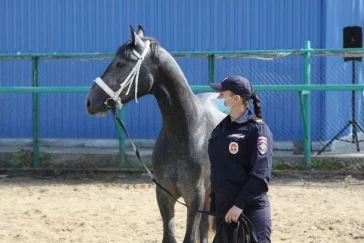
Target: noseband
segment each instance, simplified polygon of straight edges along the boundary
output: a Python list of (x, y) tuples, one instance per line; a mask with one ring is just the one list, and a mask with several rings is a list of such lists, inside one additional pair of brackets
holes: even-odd
[[(112, 106), (117, 106), (120, 110), (122, 107), (121, 98), (119, 97), (124, 88), (129, 85), (126, 95), (128, 95), (128, 94), (133, 83), (135, 80), (135, 98), (136, 102), (138, 102), (137, 98), (138, 82), (140, 68), (143, 61), (150, 48), (150, 41), (148, 40), (147, 39), (145, 48), (143, 51), (141, 55), (136, 51), (133, 48), (133, 53), (138, 59), (138, 60), (131, 72), (129, 74), (124, 81), (120, 84), (120, 89), (115, 92), (99, 77), (98, 77), (93, 81), (96, 83), (110, 96), (104, 103), (107, 107), (112, 108)], [(109, 103), (109, 101), (113, 101), (113, 104)]]

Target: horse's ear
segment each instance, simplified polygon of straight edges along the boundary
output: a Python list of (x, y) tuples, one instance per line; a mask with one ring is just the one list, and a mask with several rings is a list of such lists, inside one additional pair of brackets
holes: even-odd
[(140, 38), (138, 34), (134, 32), (134, 44), (135, 46), (139, 46), (144, 48), (145, 46), (145, 45), (144, 41)]
[(135, 33), (133, 28), (131, 24), (130, 26), (130, 29), (131, 39), (134, 44), (135, 42), (135, 34), (134, 36)]
[(138, 27), (137, 32), (136, 32), (139, 37), (144, 37), (145, 32), (141, 25), (138, 25)]
[(137, 33), (136, 34), (132, 26), (130, 25), (131, 36), (132, 42), (133, 42), (135, 46), (139, 46), (144, 47), (145, 45), (145, 44), (141, 39)]

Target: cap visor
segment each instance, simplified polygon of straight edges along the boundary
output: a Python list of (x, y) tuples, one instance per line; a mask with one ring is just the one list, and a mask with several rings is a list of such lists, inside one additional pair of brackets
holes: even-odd
[(210, 83), (209, 86), (210, 84), (211, 88), (217, 91), (221, 91), (222, 90), (222, 86), (221, 83)]

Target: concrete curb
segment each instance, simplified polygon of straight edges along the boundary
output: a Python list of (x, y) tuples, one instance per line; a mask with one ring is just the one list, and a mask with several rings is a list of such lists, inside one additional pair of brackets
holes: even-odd
[[(47, 147), (68, 147), (73, 148), (77, 147), (84, 148), (119, 148), (119, 139), (60, 139), (46, 138), (48, 139), (39, 139), (40, 146)], [(279, 150), (283, 150), (298, 151), (299, 154), (303, 149), (303, 141), (278, 141), (273, 143), (274, 149)], [(32, 146), (34, 141), (30, 138), (0, 138), (0, 146), (16, 146), (20, 147), (25, 146)], [(133, 139), (133, 143), (139, 148), (153, 148), (156, 140), (154, 139)], [(316, 151), (320, 150), (323, 146), (323, 142), (312, 142), (312, 150)], [(324, 151), (330, 151), (335, 150), (335, 141)], [(133, 148), (129, 140), (125, 140), (125, 144), (127, 148)]]

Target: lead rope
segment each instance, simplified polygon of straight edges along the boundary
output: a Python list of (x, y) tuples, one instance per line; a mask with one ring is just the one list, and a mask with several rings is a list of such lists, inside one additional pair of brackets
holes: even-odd
[[(131, 139), (126, 129), (124, 124), (115, 111), (117, 106), (120, 110), (122, 107), (121, 99), (120, 96), (121, 92), (129, 85), (126, 95), (128, 94), (134, 81), (135, 81), (135, 99), (137, 104), (138, 102), (137, 98), (138, 84), (139, 74), (140, 68), (145, 56), (149, 50), (150, 46), (150, 41), (146, 40), (146, 46), (141, 55), (133, 49), (133, 54), (139, 59), (132, 70), (123, 82), (120, 84), (120, 88), (115, 92), (99, 77), (94, 80), (110, 97), (103, 103), (112, 110), (114, 117), (123, 130), (127, 136), (132, 145), (136, 155), (138, 159), (143, 165), (151, 179), (157, 186), (173, 198), (177, 202), (196, 212), (208, 215), (215, 216), (214, 214), (208, 211), (200, 210), (196, 210), (192, 208), (188, 205), (179, 201), (177, 198), (158, 182), (152, 173), (141, 159), (140, 154), (137, 148)], [(250, 232), (255, 240), (256, 236), (254, 228), (249, 220), (245, 215), (241, 214), (239, 221), (241, 218), (244, 227), (243, 232), (246, 232), (246, 236), (250, 243)], [(112, 100), (115, 102), (113, 105), (109, 105), (108, 100)], [(244, 230), (246, 227), (247, 231)]]
[[(153, 174), (141, 159), (140, 154), (138, 149), (133, 142), (129, 135), (123, 122), (118, 115), (117, 115), (115, 106), (113, 106), (112, 109), (113, 115), (127, 136), (135, 152), (136, 156), (138, 159), (143, 165), (151, 179), (157, 186), (169, 195), (180, 204), (185, 206), (190, 209), (196, 211), (196, 212), (208, 215), (215, 216), (215, 214), (208, 211), (200, 210), (196, 210), (192, 208), (188, 205), (182, 202), (181, 202), (171, 193), (157, 181)], [(244, 228), (240, 229), (244, 232), (240, 234), (245, 236), (243, 242), (250, 243), (250, 240), (252, 236), (256, 243), (257, 239), (255, 230), (250, 220), (242, 213), (239, 218), (239, 222), (242, 226)], [(226, 234), (226, 230), (223, 230), (223, 235), (225, 239)], [(237, 233), (236, 231), (236, 235), (234, 232), (234, 238), (238, 239)], [(222, 222), (219, 228), (224, 227)], [(225, 242), (223, 243), (227, 243), (229, 242)]]
[[(232, 237), (233, 243), (254, 243), (258, 242), (256, 234), (254, 227), (249, 219), (242, 213), (239, 217), (238, 221), (237, 226), (233, 231)], [(218, 234), (219, 233), (223, 235), (215, 237), (212, 243), (232, 243), (228, 241), (227, 230), (228, 226), (229, 227), (225, 221), (223, 221), (220, 225), (218, 230), (216, 234)], [(222, 242), (218, 241), (222, 238)]]
[[(116, 110), (114, 106), (112, 109), (112, 110), (114, 117), (123, 130), (127, 136), (129, 140), (132, 145), (136, 155), (138, 159), (143, 165), (151, 179), (154, 183), (169, 195), (175, 200), (179, 203), (193, 210), (190, 206), (182, 202), (181, 202), (171, 193), (164, 187), (158, 182), (152, 173), (141, 159), (140, 154), (137, 148), (133, 142), (132, 141), (126, 129), (124, 124), (117, 114), (116, 115)], [(213, 216), (215, 215), (208, 211), (198, 210), (194, 210), (197, 212)]]

